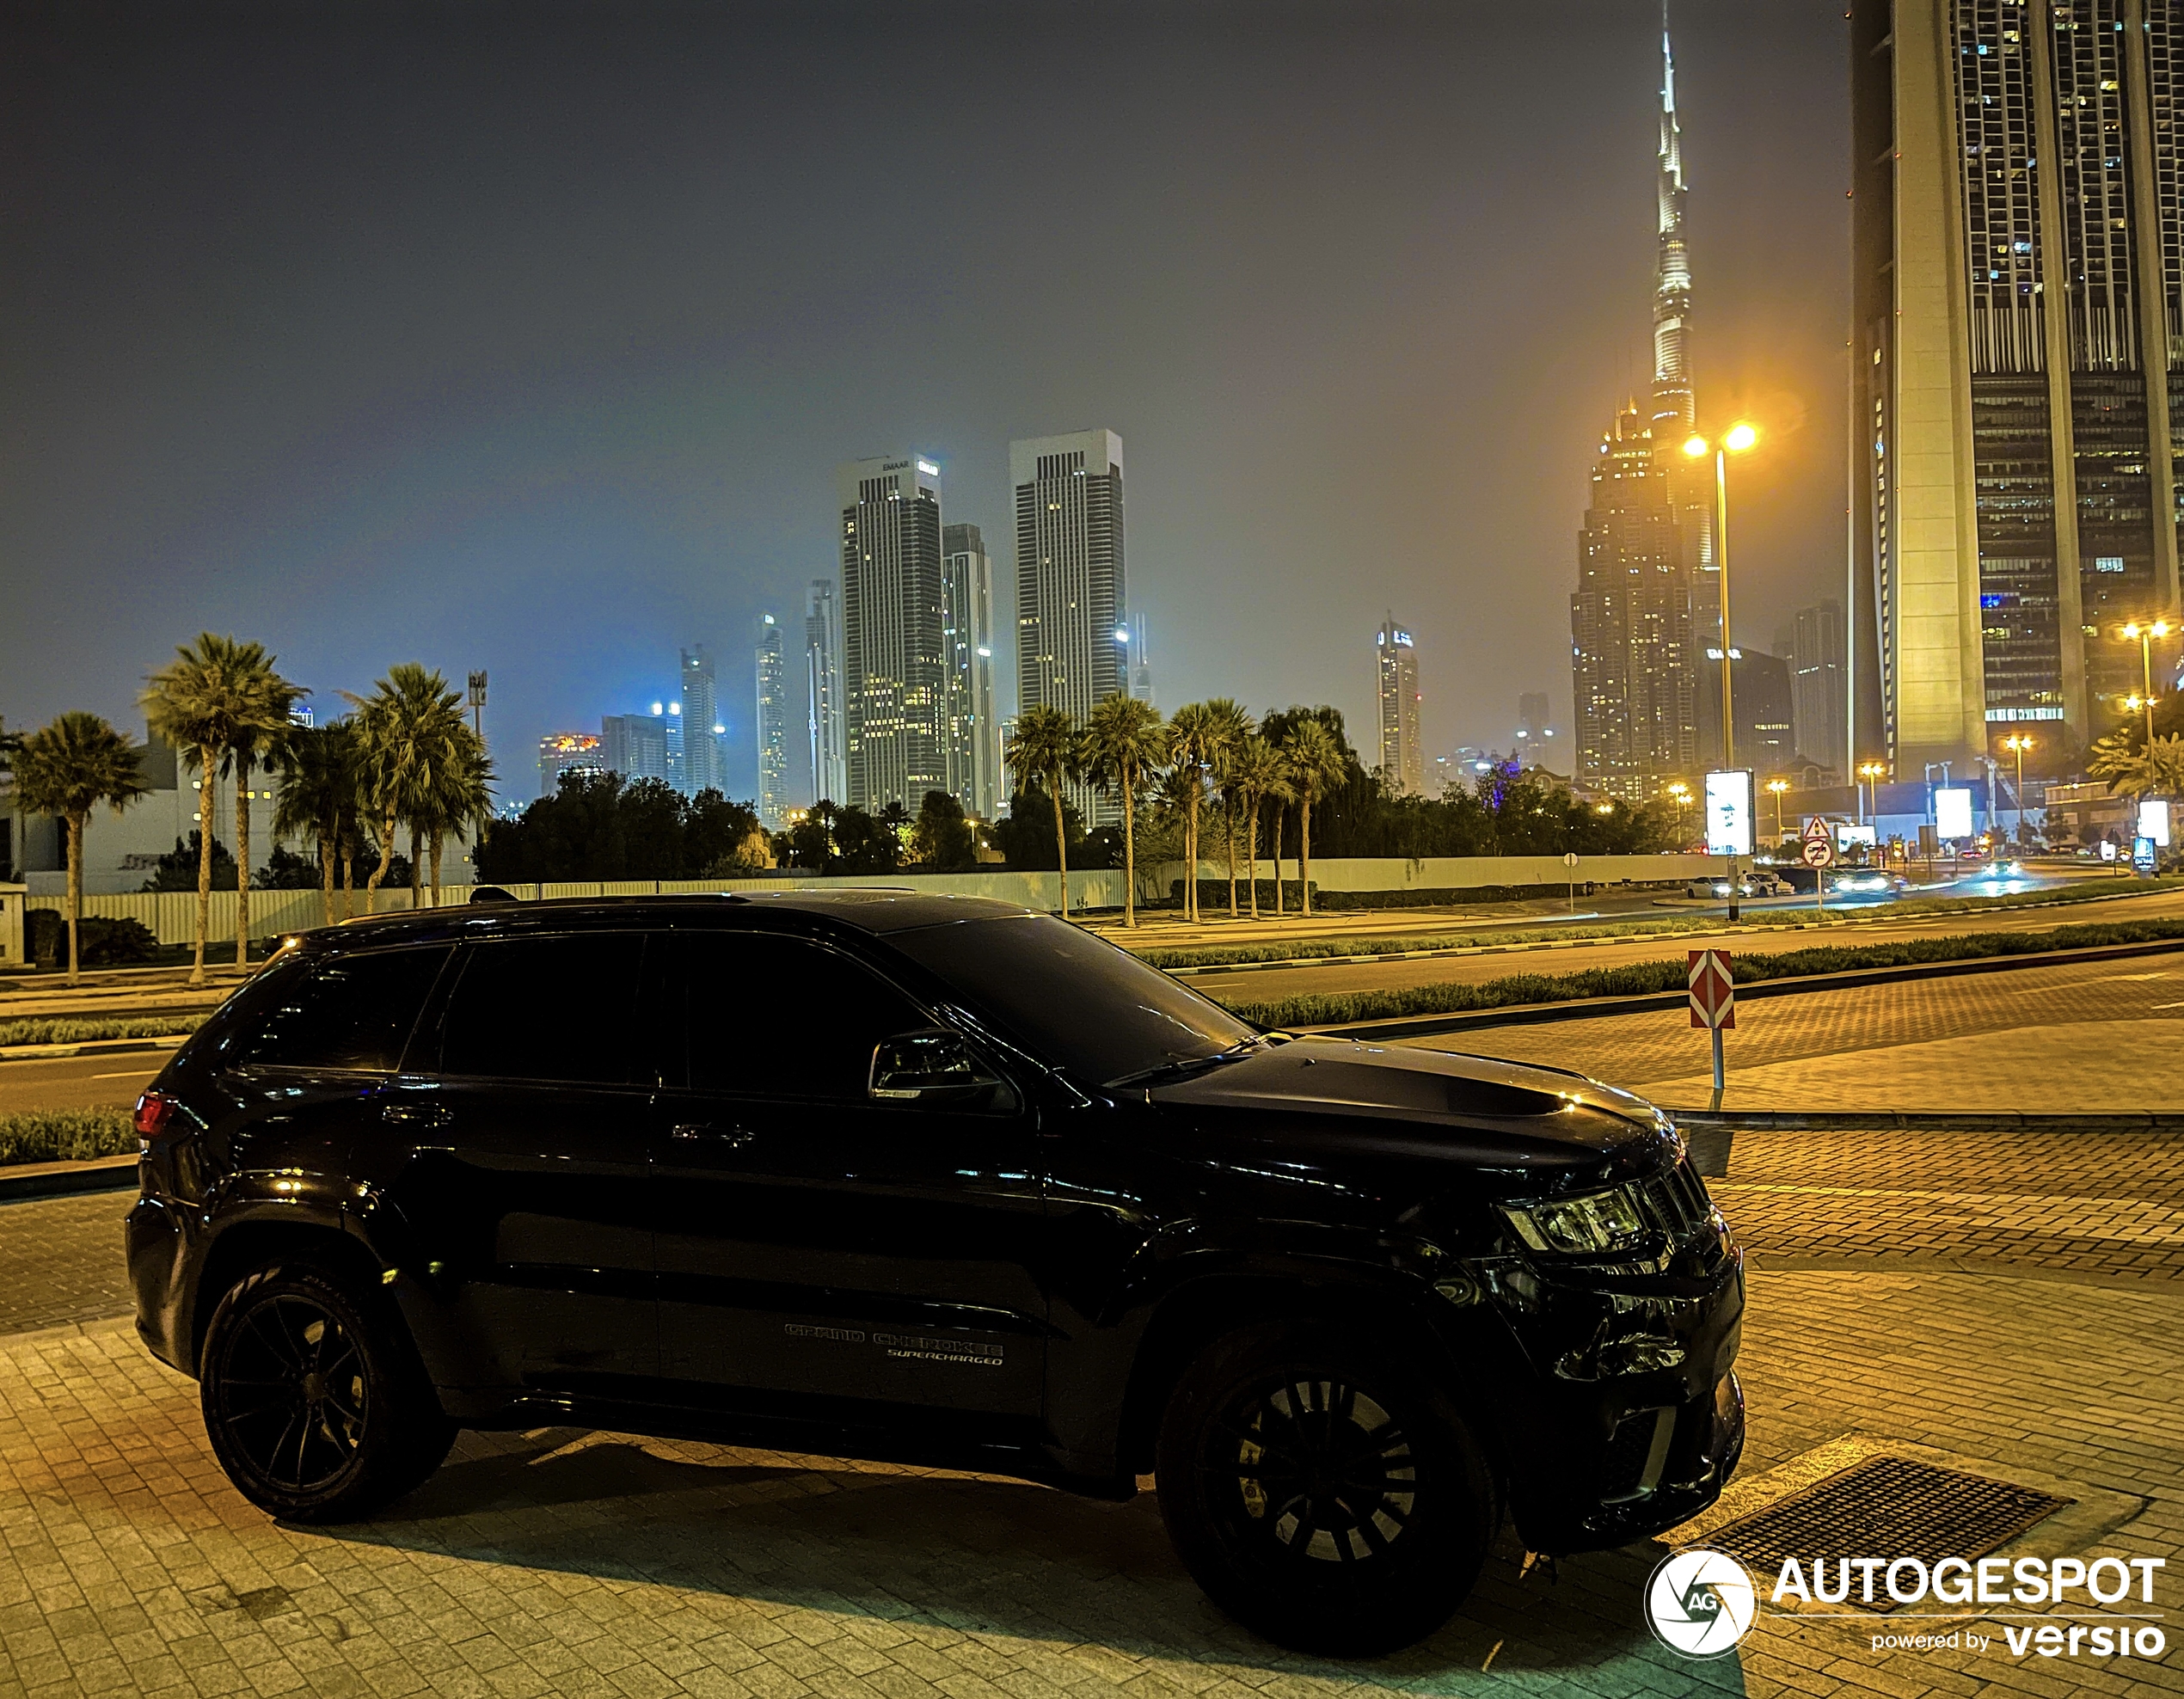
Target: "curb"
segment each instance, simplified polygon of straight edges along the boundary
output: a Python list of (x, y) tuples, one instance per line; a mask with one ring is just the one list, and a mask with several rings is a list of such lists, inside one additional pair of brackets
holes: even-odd
[[(1660, 992), (1535, 1003), (1292, 1028), (1295, 1032), (1371, 1040), (1431, 1036), (1478, 1028), (1672, 1009), (1689, 1006), (1689, 992), (1680, 989)], [(2184, 951), (2184, 937), (1920, 964), (1910, 964), (1764, 980), (1735, 987), (1739, 1000), (1997, 972)]]
[(138, 1157), (129, 1156), (100, 1159), (83, 1163), (29, 1165), (33, 1171), (11, 1173), (0, 1168), (0, 1203), (101, 1191), (133, 1188), (138, 1183)]
[(0, 1046), (0, 1062), (68, 1059), (76, 1057), (165, 1051), (179, 1048), (193, 1034), (179, 1034), (145, 1038), (82, 1041), (70, 1044)]
[(2184, 1133), (2184, 1113), (2151, 1112), (2107, 1113), (2098, 1113), (1857, 1111), (1834, 1112), (1675, 1110), (1665, 1110), (1679, 1126), (1734, 1132), (1837, 1131), (2040, 1132), (2094, 1134), (2126, 1132)]

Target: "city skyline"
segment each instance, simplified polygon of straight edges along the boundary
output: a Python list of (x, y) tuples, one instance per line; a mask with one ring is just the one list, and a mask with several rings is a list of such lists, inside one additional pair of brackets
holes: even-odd
[[(1089, 419), (1111, 423), (1144, 463), (1132, 517), (1133, 611), (1157, 629), (1163, 704), (1227, 693), (1264, 708), (1325, 700), (1368, 726), (1370, 684), (1315, 638), (1314, 573), (1352, 553), (1447, 670), (1426, 702), (1427, 750), (1506, 739), (1506, 702), (1551, 669), (1577, 457), (1646, 358), (1630, 287), (1650, 271), (1658, 9), (1633, 4), (1577, 33), (1537, 118), (1554, 143), (1508, 170), (1467, 166), (1512, 120), (1498, 89), (1471, 114), (1449, 113), (1445, 90), (1530, 52), (1525, 32), (1484, 10), (1431, 21), (1322, 16), (1263, 45), (1275, 87), (1312, 71), (1333, 102), (1375, 89), (1371, 133), (1348, 139), (1308, 113), (1313, 146), (1382, 185), (1389, 216), (1286, 169), (1279, 210), (1247, 181), (1235, 261), (1185, 267), (1156, 301), (1106, 262), (1071, 266), (1094, 295), (1003, 270), (917, 346), (785, 335), (773, 360), (808, 402), (788, 408), (718, 335), (715, 309), (672, 293), (714, 226), (609, 277), (531, 255), (519, 285), (472, 297), (469, 279), (498, 276), (508, 234), (440, 202), (389, 202), (387, 167), (304, 136), (290, 151), (371, 205), (395, 205), (433, 275), (429, 309), (396, 288), (373, 311), (344, 311), (368, 365), (337, 345), (304, 398), (224, 384), (229, 333), (196, 333), (197, 297), (177, 291), (125, 352), (143, 380), (115, 498), (72, 496), (53, 463), (83, 444), (43, 400), (46, 367), (79, 375), (60, 245), (28, 249), (19, 274), (37, 283), (17, 390), (31, 451), (6, 467), (9, 559), (35, 565), (0, 648), (11, 724), (75, 704), (75, 680), (101, 680), (87, 705), (126, 720), (137, 670), (164, 653), (186, 583), (193, 623), (258, 629), (325, 704), (407, 649), (451, 674), (493, 668), (486, 732), (502, 751), (666, 693), (656, 657), (699, 636), (727, 656), (761, 607), (791, 608), (826, 554), (826, 467), (879, 441), (917, 439), (948, 477), (951, 511), (982, 523), (1004, 574), (1008, 439)], [(1796, 454), (1838, 445), (1839, 353), (1841, 31), (1820, 8), (1755, 20), (1727, 6), (1678, 5), (1676, 75), (1704, 124), (1682, 138), (1704, 266), (1705, 362), (1742, 395), (1786, 396), (1812, 415), (1754, 494), (1739, 543), (1760, 629), (1831, 588), (1842, 480)], [(1214, 77), (1207, 102), (1173, 103), (1146, 75), (1152, 63), (1208, 64), (1219, 27), (1188, 31), (1126, 7), (1104, 52), (1138, 125), (1116, 159), (1117, 188), (1164, 161), (1199, 156), (1197, 123), (1260, 134), (1267, 85)], [(301, 38), (277, 35), (213, 76), (322, 94), (451, 50), (459, 89), (480, 37), (362, 30), (339, 69)], [(1193, 238), (1140, 194), (1084, 201), (1056, 238), (1078, 261), (1134, 230), (1157, 247)], [(316, 303), (308, 255), (235, 368), (279, 371)], [(104, 123), (93, 89), (56, 157), (58, 183), (103, 148), (100, 181), (129, 181), (127, 126)], [(1265, 262), (1306, 219), (1377, 258), (1353, 279)], [(945, 181), (997, 183), (1012, 167), (986, 137), (911, 131)], [(448, 158), (498, 147), (466, 99), (420, 114)], [(649, 252), (653, 211), (702, 203), (680, 164), (604, 248)], [(46, 580), (105, 587), (116, 616), (83, 632), (41, 601)], [(241, 252), (273, 230), (273, 184), (233, 179)], [(234, 439), (233, 468), (167, 499), (196, 441)], [(1018, 51), (979, 45), (962, 73), (1008, 103)], [(794, 255), (778, 208), (736, 203), (759, 252)], [(635, 331), (615, 354), (568, 316), (580, 300)], [(752, 64), (783, 63), (804, 36), (781, 23), (748, 44)], [(650, 58), (631, 71), (674, 110), (692, 84)], [(195, 120), (162, 142), (179, 159), (206, 158), (217, 138)], [(460, 611), (413, 635), (395, 616), (424, 595)], [(752, 728), (733, 710), (730, 775), (753, 782)], [(868, 90), (880, 63), (855, 46), (836, 72)], [(519, 113), (545, 97), (528, 73), (495, 96)], [(944, 19), (929, 51), (955, 58), (974, 35)], [(597, 213), (569, 207), (536, 222), (598, 235)], [(768, 273), (739, 261), (722, 269), (764, 302)], [(478, 346), (478, 362), (445, 356), (438, 324)], [(689, 160), (720, 157), (730, 141), (700, 126)], [(1468, 518), (1452, 535), (1441, 520), (1448, 475)], [(878, 268), (922, 301), (926, 285), (893, 259)], [(1026, 351), (991, 372), (968, 353), (989, 346)], [(380, 339), (417, 314), (414, 357)], [(434, 362), (429, 415), (412, 404), (423, 359)], [(582, 104), (565, 115), (573, 139), (605, 121)], [(1451, 303), (1496, 301), (1494, 333)], [(1280, 396), (1253, 374), (1281, 346)], [(996, 691), (1012, 705), (1014, 658), (1003, 646)], [(985, 239), (1001, 253), (1015, 213), (996, 213)], [(162, 241), (197, 242), (150, 216), (137, 229)], [(160, 350), (202, 346), (187, 376)], [(1107, 325), (1083, 308), (1102, 291), (1116, 309)], [(858, 311), (827, 285), (819, 312)], [(351, 616), (316, 629), (328, 597)]]

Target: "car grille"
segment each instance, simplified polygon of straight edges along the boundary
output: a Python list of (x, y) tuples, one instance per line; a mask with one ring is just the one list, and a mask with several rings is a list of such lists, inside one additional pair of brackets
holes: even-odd
[(1633, 1187), (1642, 1205), (1673, 1242), (1683, 1243), (1709, 1226), (1713, 1207), (1703, 1181), (1687, 1157), (1667, 1171), (1635, 1183)]

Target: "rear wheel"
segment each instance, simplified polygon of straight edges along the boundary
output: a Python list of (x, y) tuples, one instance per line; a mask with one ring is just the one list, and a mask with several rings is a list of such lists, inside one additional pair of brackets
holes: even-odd
[(422, 1482), (443, 1461), (455, 1436), (390, 1301), (322, 1267), (292, 1260), (261, 1268), (242, 1279), (223, 1297), (208, 1328), (200, 1381), (201, 1406), (215, 1453), (231, 1481), (254, 1503), (277, 1515), (301, 1522), (334, 1522), (360, 1518)]
[(1273, 1325), (1219, 1340), (1188, 1369), (1167, 1411), (1159, 1439), (1157, 1480), (1163, 1515), (1180, 1555), (1215, 1604), (1271, 1641), (1310, 1653), (1351, 1655), (1379, 1653), (1412, 1643), (1438, 1628), (1472, 1588), (1494, 1530), (1494, 1498), (1482, 1457), (1455, 1409), (1388, 1352), (1321, 1329)]

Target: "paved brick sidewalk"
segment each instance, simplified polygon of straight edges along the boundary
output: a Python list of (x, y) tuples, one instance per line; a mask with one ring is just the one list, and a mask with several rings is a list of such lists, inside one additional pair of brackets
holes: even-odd
[(122, 1249), (122, 1221), (135, 1199), (134, 1191), (117, 1191), (0, 1204), (0, 1335), (120, 1314), (132, 1306)]
[[(1655, 1546), (1568, 1561), (1553, 1585), (1499, 1559), (1459, 1619), (1420, 1650), (1363, 1665), (1284, 1655), (1236, 1629), (1206, 1606), (1169, 1554), (1150, 1495), (1126, 1506), (1090, 1504), (1026, 1485), (557, 1431), (464, 1440), (438, 1478), (378, 1522), (329, 1532), (278, 1527), (237, 1499), (209, 1458), (190, 1383), (149, 1360), (124, 1328), (0, 1342), (0, 1694), (316, 1694), (874, 1695), (892, 1699), (1197, 1695), (1211, 1699), (1412, 1693), (1684, 1694), (2146, 1694), (2184, 1690), (2184, 1654), (2119, 1666), (1871, 1653), (1868, 1625), (1766, 1618), (1733, 1659), (1695, 1665), (1659, 1650), (1640, 1624), (1635, 1602)], [(2184, 1518), (2184, 1292), (2086, 1291), (2062, 1282), (1949, 1274), (1762, 1273), (1754, 1278), (1744, 1369), (1754, 1417), (1748, 1469), (1755, 1472), (1850, 1432), (1909, 1439), (2147, 1497), (2152, 1504), (2095, 1551), (2179, 1559)]]

